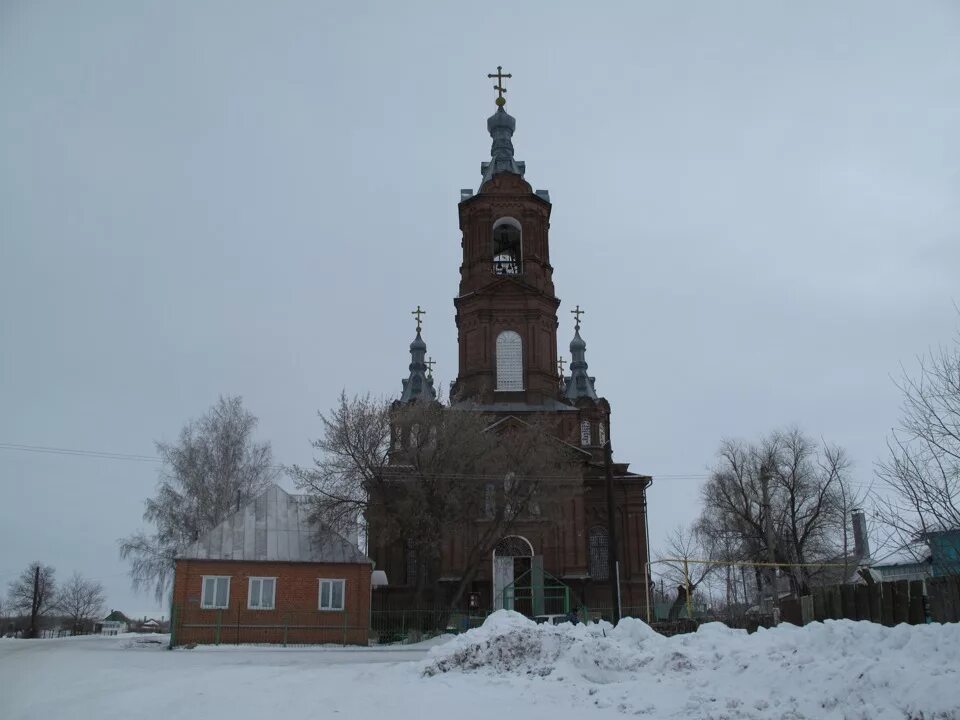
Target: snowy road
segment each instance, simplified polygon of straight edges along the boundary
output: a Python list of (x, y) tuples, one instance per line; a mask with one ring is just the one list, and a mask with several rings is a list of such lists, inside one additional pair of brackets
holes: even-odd
[(483, 627), (439, 644), (382, 648), (275, 648), (259, 646), (219, 646), (169, 652), (160, 644), (144, 647), (127, 638), (86, 637), (57, 640), (0, 640), (0, 720), (56, 720), (63, 718), (107, 720), (252, 720), (338, 717), (351, 720), (506, 720), (588, 720), (627, 716), (666, 720), (960, 720), (960, 624), (886, 627), (867, 622), (829, 621), (800, 628), (789, 626), (750, 634), (710, 623), (694, 634), (664, 638), (636, 619), (617, 625), (537, 625), (513, 612), (493, 613)]
[(5, 720), (122, 720), (221, 720), (250, 720), (342, 717), (346, 720), (380, 719), (389, 714), (390, 720), (447, 718), (489, 720), (526, 705), (525, 720), (557, 720), (557, 706), (537, 705), (519, 689), (504, 685), (501, 692), (491, 692), (491, 682), (475, 683), (467, 676), (422, 679), (419, 671), (430, 647), (371, 649), (220, 647), (170, 652), (160, 647), (132, 647), (129, 638), (86, 637), (36, 641), (0, 639), (0, 719)]

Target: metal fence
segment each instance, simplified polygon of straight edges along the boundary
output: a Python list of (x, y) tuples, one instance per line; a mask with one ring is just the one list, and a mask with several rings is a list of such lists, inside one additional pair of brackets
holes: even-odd
[(244, 608), (209, 610), (193, 606), (173, 605), (171, 620), (171, 646), (198, 644), (312, 644), (363, 645), (368, 644), (370, 629), (369, 617), (364, 613), (345, 611), (330, 612), (326, 611), (293, 612), (248, 610)]

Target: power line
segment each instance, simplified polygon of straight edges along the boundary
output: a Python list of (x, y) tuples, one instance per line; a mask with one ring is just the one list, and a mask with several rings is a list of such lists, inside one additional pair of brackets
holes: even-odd
[[(0, 449), (36, 453), (140, 462), (158, 463), (164, 461), (160, 457), (146, 455), (84, 449), (77, 449), (15, 443), (0, 442)], [(461, 479), (488, 480), (502, 480), (502, 476), (462, 473), (427, 473), (431, 478), (453, 480)], [(700, 473), (650, 474), (656, 480), (678, 481), (695, 480), (703, 481), (711, 478), (711, 473)], [(399, 467), (389, 468), (385, 469), (384, 475), (404, 475), (408, 473)], [(872, 489), (863, 482), (848, 480), (846, 484), (865, 490)], [(571, 480), (575, 477), (562, 475), (560, 476), (538, 476), (538, 479), (548, 480), (553, 479)], [(271, 465), (272, 469), (280, 470), (285, 469), (285, 465)]]
[(0, 443), (0, 449), (47, 454), (65, 455), (146, 462), (161, 462), (161, 458), (154, 456), (91, 450), (87, 450), (9, 443)]

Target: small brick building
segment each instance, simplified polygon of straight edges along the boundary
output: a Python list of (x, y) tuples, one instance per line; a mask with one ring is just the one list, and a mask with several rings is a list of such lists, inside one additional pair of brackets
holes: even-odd
[(308, 507), (274, 484), (262, 494), (197, 541), (176, 559), (173, 598), (172, 644), (207, 643), (327, 643), (367, 645), (369, 631), (371, 560), (361, 553), (355, 544), (310, 520)]

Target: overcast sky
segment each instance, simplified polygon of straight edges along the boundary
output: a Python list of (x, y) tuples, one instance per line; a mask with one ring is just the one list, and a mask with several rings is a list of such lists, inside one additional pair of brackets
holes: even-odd
[[(891, 378), (930, 346), (949, 341), (957, 329), (960, 294), (960, 5), (954, 2), (497, 3), (135, 2), (36, 3), (0, 1), (0, 443), (147, 455), (224, 394), (241, 394), (281, 463), (309, 463), (317, 410), (330, 407), (341, 390), (399, 395), (417, 303), (427, 308), (423, 332), (443, 387), (456, 377), (455, 296), (460, 258), (457, 206), (460, 188), (477, 187), (490, 144), (484, 120), (495, 109), (489, 71), (510, 71), (508, 110), (518, 119), (514, 144), (533, 187), (551, 190), (551, 240), (564, 356), (573, 330), (568, 310), (580, 303), (591, 372), (612, 406), (614, 455), (656, 478), (650, 495), (652, 544), (698, 513), (698, 488), (723, 437), (753, 438), (789, 423), (848, 448), (858, 484), (868, 485), (900, 403)], [(137, 615), (166, 612), (130, 590), (115, 542), (141, 526), (142, 505), (157, 483), (157, 463), (0, 449), (0, 586), (34, 559), (103, 580), (112, 606)]]

